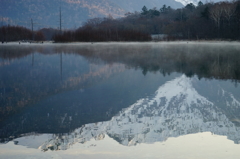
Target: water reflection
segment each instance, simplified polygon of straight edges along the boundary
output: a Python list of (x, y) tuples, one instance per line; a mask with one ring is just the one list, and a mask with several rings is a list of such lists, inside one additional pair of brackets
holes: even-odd
[[(179, 43), (160, 43), (155, 44), (143, 43), (138, 44), (136, 43), (131, 44), (127, 43), (120, 44), (116, 43), (110, 44), (82, 44), (76, 45), (72, 44), (63, 46), (59, 45), (44, 47), (43, 46), (25, 47), (18, 46), (12, 47), (3, 47), (0, 51), (0, 57), (3, 59), (11, 59), (20, 58), (28, 55), (34, 52), (37, 52), (43, 54), (76, 54), (84, 57), (93, 62), (98, 63), (100, 59), (107, 63), (123, 63), (129, 67), (142, 70), (145, 75), (148, 72), (154, 72), (159, 71), (163, 74), (168, 74), (172, 72), (180, 72), (186, 74), (187, 76), (191, 76), (195, 74), (200, 78), (204, 77), (207, 78), (230, 79), (238, 81), (240, 79), (239, 64), (238, 62), (240, 58), (239, 52), (240, 48), (238, 43), (196, 43), (192, 42), (186, 43)], [(17, 49), (21, 54), (16, 53)]]
[[(184, 75), (183, 75), (159, 87), (154, 96), (141, 99), (129, 107), (120, 111), (118, 115), (114, 116), (110, 121), (87, 124), (79, 128), (68, 134), (63, 134), (49, 135), (47, 141), (39, 147), (41, 149), (45, 151), (49, 150), (65, 150), (77, 143), (84, 143), (88, 142), (92, 139), (99, 140), (103, 140), (107, 136), (113, 139), (123, 145), (127, 146), (131, 146), (143, 143), (153, 144), (152, 143), (165, 141), (171, 137), (175, 137), (202, 132), (210, 132), (213, 134), (227, 136), (227, 138), (237, 144), (240, 144), (240, 128), (231, 119), (235, 118), (239, 119), (239, 111), (240, 107), (239, 96), (238, 99), (234, 93), (225, 90), (221, 87), (213, 87), (215, 94), (212, 95), (219, 98), (208, 98), (199, 94), (197, 89), (194, 88), (195, 85), (202, 85), (200, 81), (196, 78), (188, 78)], [(220, 97), (222, 99), (221, 103), (225, 105), (227, 108), (222, 108), (218, 105)], [(203, 83), (209, 87), (213, 84), (209, 83), (205, 82)], [(228, 114), (224, 112), (228, 110)]]
[(77, 143), (88, 143), (91, 139), (104, 140), (110, 137), (122, 145), (131, 146), (143, 143), (153, 143), (166, 141), (171, 137), (175, 137), (202, 132), (209, 132), (219, 135), (223, 135), (238, 144), (240, 140), (239, 128), (240, 114), (239, 116), (240, 100), (238, 84), (240, 77), (239, 52), (240, 48), (238, 43), (230, 43), (223, 45), (219, 43), (179, 43), (133, 43), (91, 44), (41, 45), (21, 46), (15, 45), (11, 46), (3, 45), (0, 49), (0, 70), (1, 76), (0, 89), (1, 93), (0, 102), (0, 136), (2, 143), (13, 139), (16, 144), (25, 145), (20, 136), (29, 136), (32, 131), (34, 135), (49, 133), (40, 142), (34, 145), (45, 151), (50, 150), (65, 150)]

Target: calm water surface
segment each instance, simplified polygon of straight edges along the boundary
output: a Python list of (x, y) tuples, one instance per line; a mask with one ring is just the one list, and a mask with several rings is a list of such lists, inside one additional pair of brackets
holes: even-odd
[(239, 85), (240, 75), (240, 44), (234, 42), (230, 43), (210, 42), (173, 42), (169, 43), (106, 43), (46, 44), (20, 44), (9, 43), (0, 46), (0, 158), (119, 158), (233, 158), (238, 158), (240, 154), (240, 89)]

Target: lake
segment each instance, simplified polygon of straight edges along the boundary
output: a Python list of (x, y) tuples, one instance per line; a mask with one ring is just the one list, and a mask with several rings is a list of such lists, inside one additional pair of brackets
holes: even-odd
[(194, 158), (201, 159), (224, 158), (239, 159), (240, 137), (240, 44), (236, 42), (169, 42), (117, 43), (112, 42), (108, 43), (75, 43), (59, 44), (47, 43), (43, 44), (9, 43), (0, 45), (0, 158), (89, 158), (94, 159), (119, 158), (152, 158), (177, 159)]

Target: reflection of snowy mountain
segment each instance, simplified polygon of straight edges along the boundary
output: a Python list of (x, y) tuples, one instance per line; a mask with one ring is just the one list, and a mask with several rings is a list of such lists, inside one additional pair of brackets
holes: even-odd
[[(216, 104), (219, 102), (212, 101), (200, 95), (193, 86), (193, 83), (199, 82), (196, 78), (191, 79), (184, 76), (184, 75), (171, 81), (162, 86), (158, 89), (153, 97), (145, 98), (138, 101), (127, 109), (123, 110), (109, 121), (105, 122), (89, 124), (85, 125), (69, 134), (63, 136), (59, 135), (55, 135), (49, 140), (44, 143), (40, 148), (44, 150), (51, 149), (66, 149), (71, 145), (78, 142), (83, 143), (88, 141), (93, 138), (97, 140), (103, 139), (106, 134), (114, 139), (123, 145), (129, 146), (138, 144), (139, 143), (152, 143), (166, 140), (170, 137), (177, 137), (183, 135), (201, 132), (205, 132), (209, 131), (215, 134), (228, 136), (228, 138), (238, 144), (240, 140), (240, 128), (236, 127), (227, 117), (220, 108)], [(221, 102), (225, 102), (228, 107), (240, 107), (240, 103), (234, 96), (234, 95), (219, 88), (218, 96), (221, 97)]]

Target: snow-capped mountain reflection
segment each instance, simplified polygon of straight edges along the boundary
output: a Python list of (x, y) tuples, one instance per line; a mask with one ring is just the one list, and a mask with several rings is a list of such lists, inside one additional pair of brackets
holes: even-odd
[[(54, 135), (42, 145), (39, 148), (45, 151), (49, 149), (56, 150), (64, 150), (69, 148), (69, 146), (75, 143), (84, 143), (93, 138), (97, 140), (103, 140), (106, 134), (111, 137), (123, 145), (130, 146), (142, 143), (148, 143), (161, 142), (166, 140), (170, 137), (177, 137), (183, 135), (201, 132), (211, 132), (215, 134), (227, 136), (228, 138), (236, 143), (240, 143), (240, 129), (232, 122), (231, 122), (222, 109), (218, 107), (218, 103), (199, 94), (192, 84), (200, 81), (196, 78), (188, 78), (184, 75), (166, 83), (157, 90), (154, 96), (141, 99), (128, 108), (123, 110), (109, 121), (89, 124), (85, 125), (66, 135)], [(226, 107), (240, 107), (240, 102), (235, 98), (233, 94), (223, 90), (222, 88), (218, 88), (217, 94), (221, 100), (221, 103), (225, 103)]]

